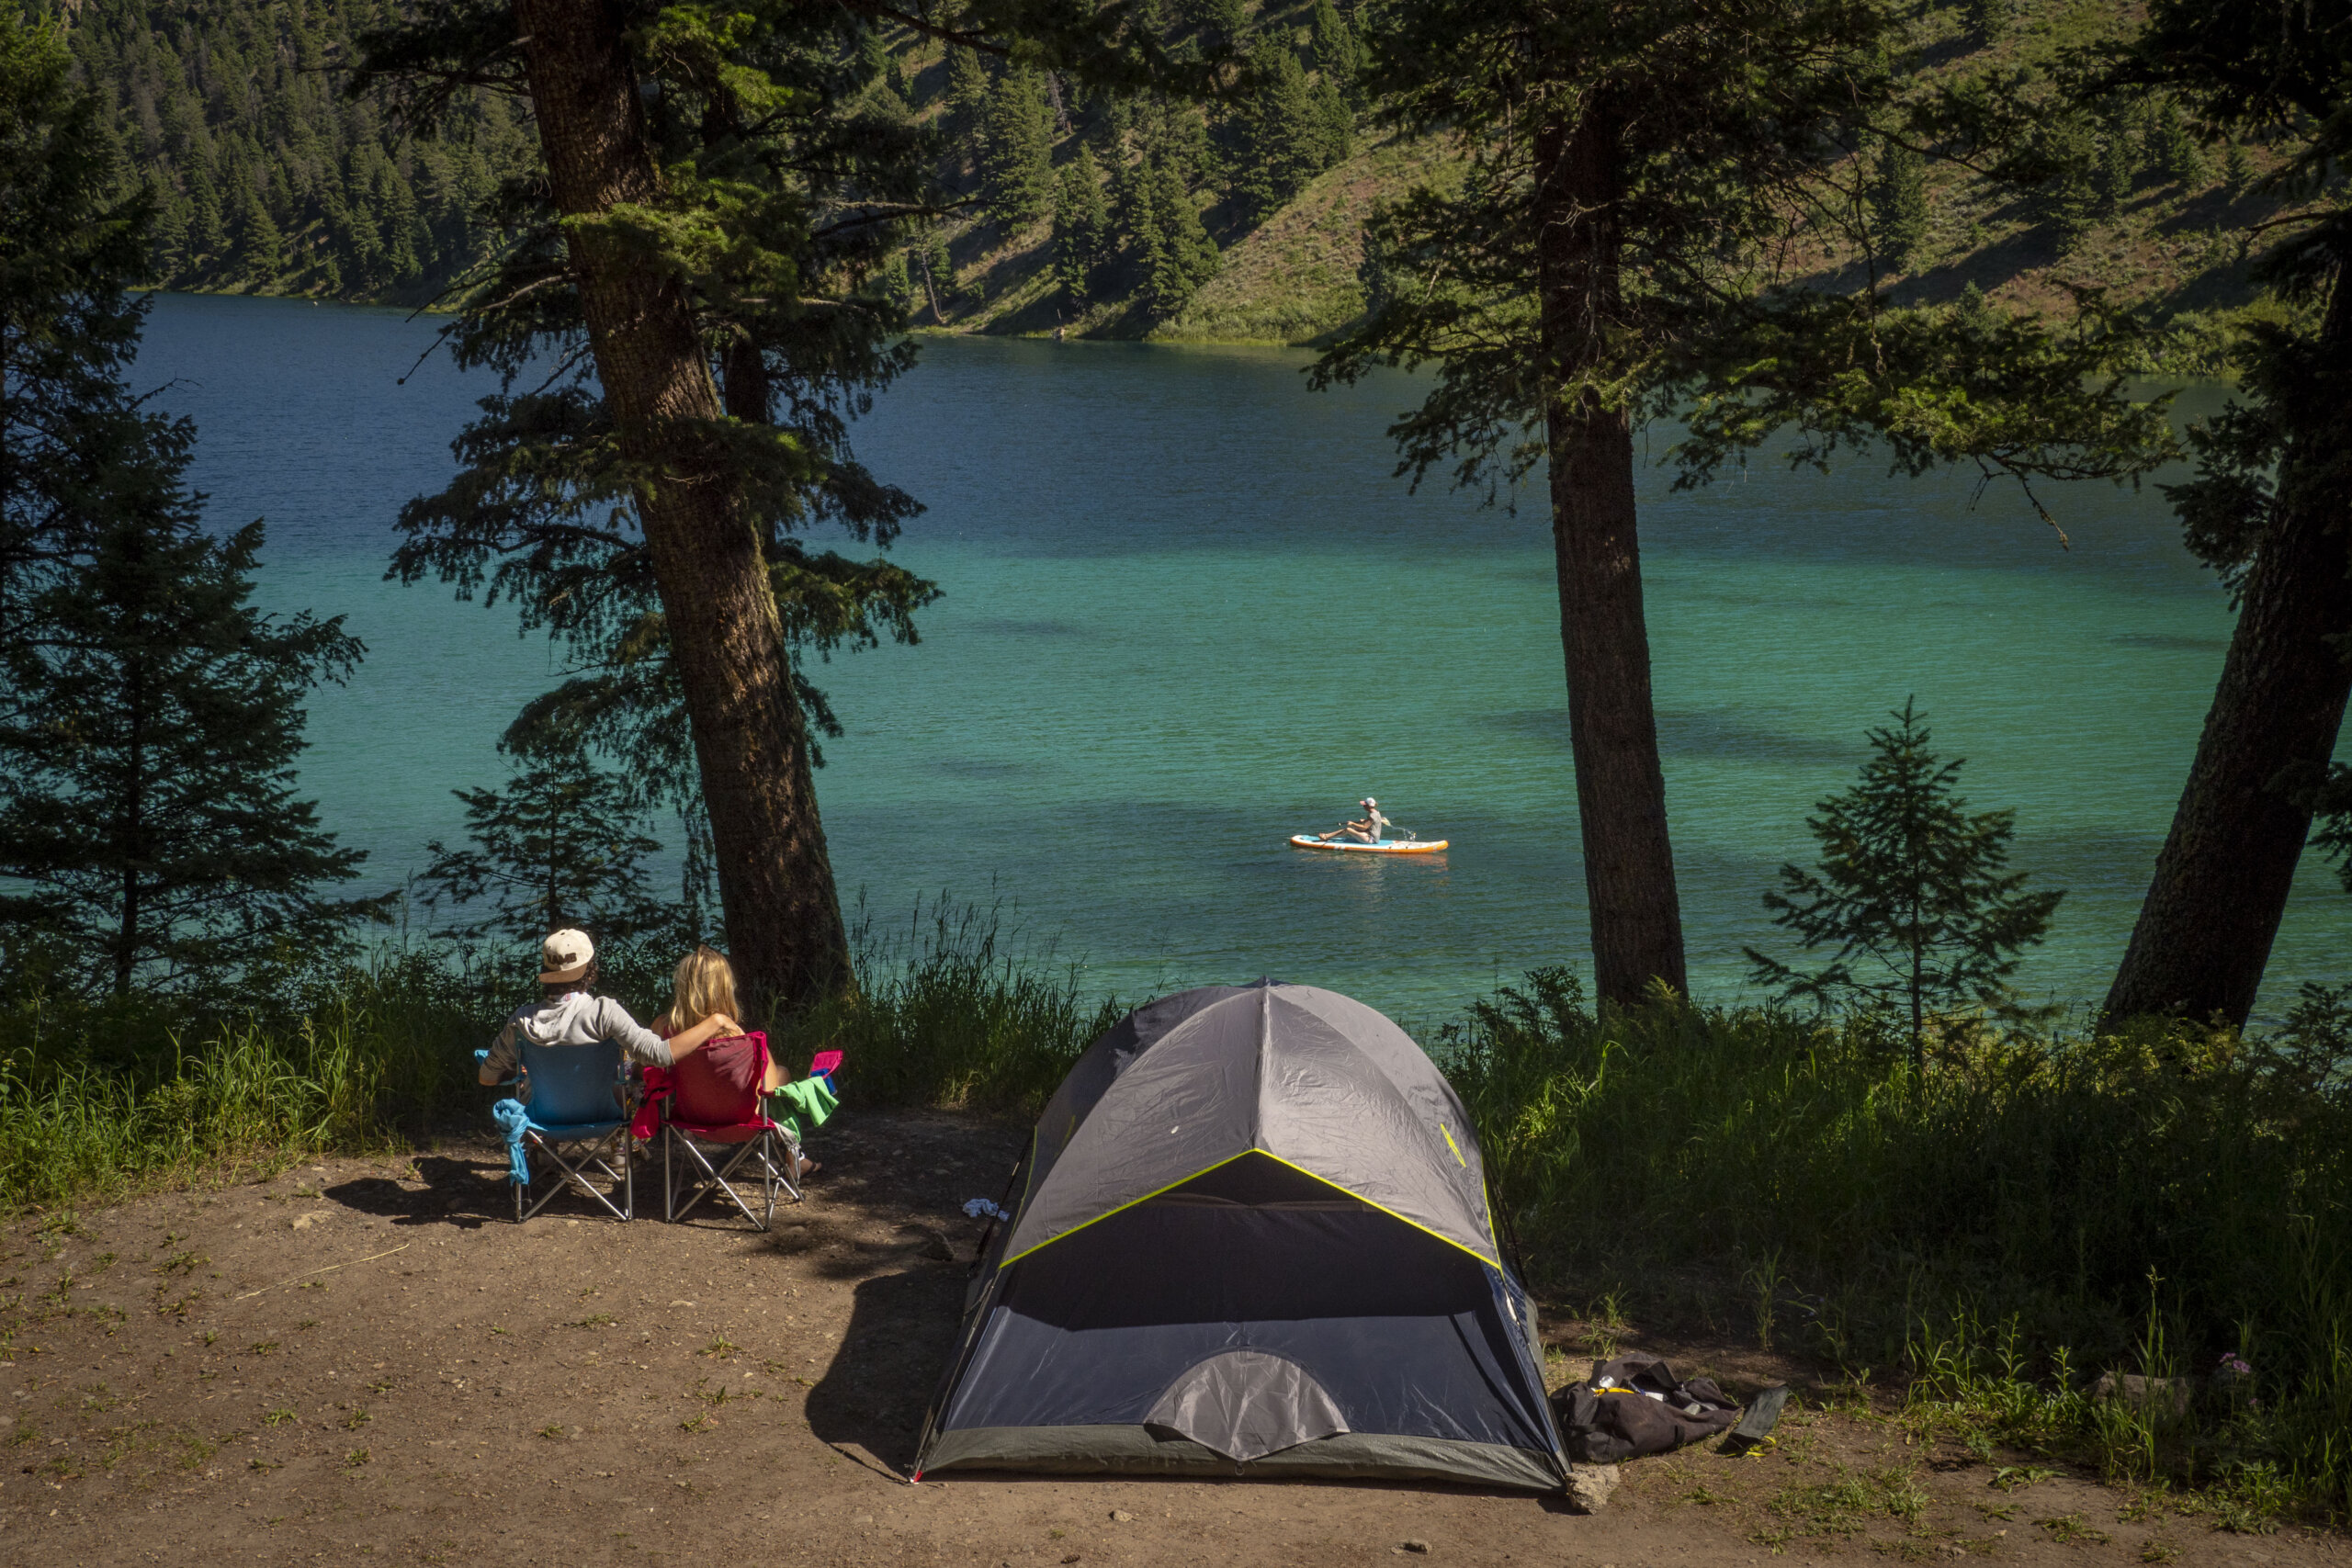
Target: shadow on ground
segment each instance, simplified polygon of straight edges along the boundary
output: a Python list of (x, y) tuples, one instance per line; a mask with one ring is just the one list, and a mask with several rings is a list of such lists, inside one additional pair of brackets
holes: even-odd
[(849, 1325), (831, 1366), (808, 1394), (805, 1412), (813, 1434), (837, 1447), (858, 1447), (902, 1474), (910, 1469), (924, 1410), (943, 1374), (959, 1322), (964, 1271), (945, 1265), (925, 1264), (905, 1271), (868, 1279), (856, 1285)]

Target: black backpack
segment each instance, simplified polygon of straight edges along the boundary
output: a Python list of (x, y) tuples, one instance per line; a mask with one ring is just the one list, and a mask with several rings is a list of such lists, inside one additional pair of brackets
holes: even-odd
[(1551, 1396), (1570, 1460), (1601, 1465), (1637, 1456), (1665, 1452), (1730, 1429), (1739, 1419), (1740, 1410), (1710, 1378), (1700, 1377), (1679, 1382), (1665, 1361), (1653, 1355), (1632, 1353), (1598, 1364), (1587, 1381), (1562, 1388)]

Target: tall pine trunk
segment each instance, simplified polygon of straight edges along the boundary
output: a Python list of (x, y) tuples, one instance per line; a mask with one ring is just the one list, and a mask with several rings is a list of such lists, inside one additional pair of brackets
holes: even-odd
[(1654, 712), (1636, 527), (1632, 433), (1627, 416), (1576, 385), (1605, 354), (1605, 337), (1621, 316), (1622, 244), (1612, 206), (1620, 196), (1613, 117), (1604, 105), (1585, 105), (1572, 120), (1555, 114), (1539, 130), (1535, 144), (1541, 336), (1550, 387), (1546, 417), (1553, 523), (1574, 762), (1598, 996), (1621, 1004), (1640, 1001), (1655, 978), (1686, 991), (1685, 959)]
[[(2103, 1011), (2109, 1020), (2154, 1011), (2245, 1023), (2255, 1001), (2312, 817), (2298, 788), (2314, 784), (2333, 755), (2352, 682), (2352, 493), (2319, 474), (2342, 468), (2352, 439), (2352, 417), (2339, 403), (2295, 438), (2281, 462), (2279, 510), (2274, 531), (2260, 546), (2202, 738), (2150, 889)], [(2321, 361), (2352, 365), (2352, 290), (2336, 282), (2317, 345)]]
[(729, 947), (739, 981), (768, 1003), (797, 1007), (847, 984), (846, 941), (814, 793), (806, 722), (792, 686), (788, 652), (755, 528), (718, 457), (696, 447), (694, 426), (720, 418), (720, 402), (687, 297), (679, 282), (633, 256), (594, 220), (618, 204), (654, 202), (661, 187), (616, 6), (600, 0), (515, 0), (514, 7), (552, 194), (561, 213), (591, 221), (567, 227), (571, 272), (582, 303), (602, 389), (624, 456), (660, 479), (639, 486), (637, 501), (691, 727), (708, 817)]

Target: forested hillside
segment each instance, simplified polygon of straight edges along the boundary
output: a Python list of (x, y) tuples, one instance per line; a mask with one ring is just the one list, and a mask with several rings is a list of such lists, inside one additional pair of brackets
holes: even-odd
[(341, 70), (356, 33), (382, 24), (397, 9), (390, 0), (86, 0), (69, 10), (74, 48), (89, 80), (112, 99), (124, 155), (157, 191), (155, 277), (167, 288), (290, 293), (353, 299), (422, 300), (489, 243), (485, 210), (502, 178), (534, 155), (524, 108), (516, 100), (481, 93), (460, 103), (449, 136), (426, 143), (399, 136), (377, 105), (346, 97)]
[[(1383, 262), (1364, 258), (1364, 223), (1384, 201), (1445, 170), (1445, 148), (1387, 136), (1358, 85), (1360, 0), (1170, 0), (1166, 26), (1182, 48), (1235, 43), (1254, 65), (1254, 87), (1210, 105), (1080, 92), (1056, 75), (888, 30), (867, 38), (871, 113), (926, 126), (937, 139), (945, 220), (888, 268), (919, 326), (948, 330), (1296, 342), (1326, 335), (1358, 315)], [(492, 240), (488, 208), (501, 180), (532, 157), (525, 105), (488, 93), (463, 101), (447, 135), (426, 143), (400, 136), (378, 106), (342, 92), (353, 37), (393, 14), (389, 0), (88, 0), (71, 14), (82, 69), (112, 97), (125, 158), (158, 190), (157, 276), (167, 287), (424, 301)], [(2266, 147), (2204, 138), (2168, 98), (2123, 99), (2107, 119), (2053, 111), (2000, 177), (1886, 144), (1857, 150), (1852, 186), (1880, 237), (1876, 265), (1902, 299), (1958, 300), (1969, 291), (2035, 310), (2065, 305), (2075, 284), (2153, 306), (2167, 331), (2148, 351), (2151, 367), (2216, 370), (2233, 323), (2258, 301), (2240, 237), (2282, 202), (2258, 182), (2274, 159)], [(2059, 55), (2122, 26), (2117, 8), (2074, 0), (1962, 0), (1921, 6), (1908, 25), (1918, 94), (1981, 77), (2027, 104), (2046, 90)], [(1821, 267), (1863, 264), (1823, 254)]]

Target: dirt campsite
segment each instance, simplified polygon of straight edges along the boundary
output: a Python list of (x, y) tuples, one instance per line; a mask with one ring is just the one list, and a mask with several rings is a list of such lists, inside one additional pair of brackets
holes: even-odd
[[(1766, 1451), (1736, 1459), (1704, 1446), (1626, 1464), (1604, 1507), (1584, 1516), (1555, 1498), (1437, 1485), (958, 1474), (910, 1484), (905, 1471), (951, 1340), (981, 1227), (962, 1204), (1000, 1191), (1025, 1129), (984, 1118), (848, 1111), (811, 1145), (824, 1167), (767, 1235), (721, 1221), (616, 1224), (570, 1195), (518, 1226), (498, 1144), (465, 1135), (395, 1158), (340, 1159), (8, 1223), (0, 1263), (0, 1561), (134, 1564), (156, 1562), (481, 1563), (763, 1559), (813, 1564), (1345, 1564), (1426, 1561), (1611, 1565), (1979, 1558), (2017, 1562), (2352, 1563), (2342, 1537), (2291, 1525), (2269, 1534), (2231, 1534), (2136, 1492), (2025, 1461), (1917, 1442), (1891, 1404), (1823, 1383), (1815, 1368), (1719, 1339), (1624, 1329), (1615, 1335), (1741, 1394), (1786, 1380), (1799, 1393)], [(1555, 1312), (1545, 1325), (1552, 1380), (1583, 1374), (1594, 1328)], [(660, 1213), (650, 1180), (639, 1188), (639, 1216)]]

